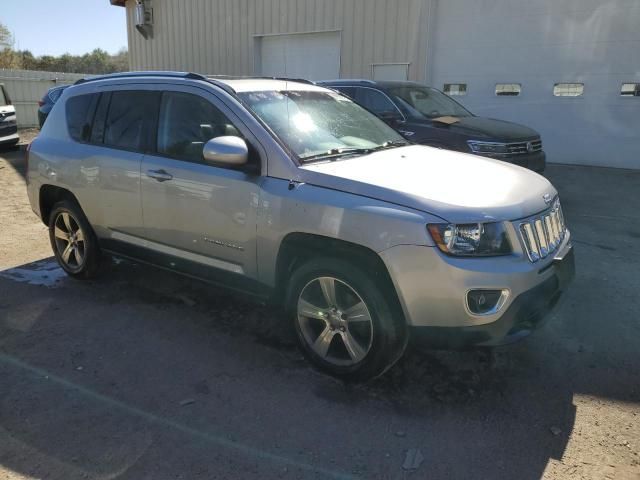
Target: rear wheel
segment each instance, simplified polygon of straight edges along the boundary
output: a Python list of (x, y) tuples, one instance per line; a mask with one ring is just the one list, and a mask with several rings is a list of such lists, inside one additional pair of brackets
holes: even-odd
[(85, 279), (94, 277), (99, 269), (100, 259), (100, 252), (96, 237), (81, 208), (75, 203), (68, 200), (63, 200), (54, 205), (49, 218), (49, 231), (51, 244), (55, 255), (58, 262), (65, 272), (72, 277)]
[(401, 315), (396, 314), (391, 294), (381, 285), (374, 281), (358, 266), (336, 259), (327, 258), (308, 261), (296, 270), (292, 276), (288, 290), (287, 301), (302, 351), (311, 362), (324, 371), (348, 380), (367, 380), (380, 375), (393, 365), (403, 353), (406, 343), (406, 329)]

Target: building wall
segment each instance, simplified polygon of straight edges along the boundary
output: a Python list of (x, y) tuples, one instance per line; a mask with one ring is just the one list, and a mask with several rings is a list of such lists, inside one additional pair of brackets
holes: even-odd
[(145, 40), (134, 28), (134, 1), (128, 0), (127, 7), (130, 60), (132, 70), (165, 69), (194, 71), (207, 74), (246, 75), (259, 74), (255, 70), (257, 43), (260, 35), (329, 31), (341, 31), (341, 76), (370, 78), (373, 63), (409, 62), (409, 79), (424, 79), (427, 51), (426, 18), (431, 0), (161, 0), (152, 0), (154, 16), (154, 39)]
[[(554, 162), (640, 168), (640, 97), (620, 97), (620, 89), (623, 82), (640, 82), (640, 1), (634, 0), (440, 0), (435, 10), (431, 62), (427, 69), (429, 82), (441, 89), (445, 83), (467, 83), (467, 96), (454, 97), (477, 114), (524, 123), (541, 132), (549, 160)], [(553, 97), (553, 85), (559, 82), (584, 82), (584, 94), (580, 97)], [(522, 83), (522, 91), (519, 97), (499, 97), (495, 95), (495, 83)]]
[[(640, 168), (640, 130), (637, 126), (640, 110), (640, 97), (620, 97), (622, 82), (640, 82), (640, 0), (179, 0), (151, 0), (154, 11), (154, 39), (145, 40), (134, 28), (134, 0), (127, 0), (130, 60), (133, 70), (161, 69), (194, 71), (208, 74), (241, 75), (260, 75), (259, 47), (261, 35), (335, 31), (340, 33), (340, 77), (372, 78), (372, 64), (409, 62), (408, 79), (425, 82), (442, 89), (444, 83), (467, 83), (467, 96), (455, 97), (478, 115), (515, 121), (532, 127), (541, 132), (549, 162)], [(559, 82), (582, 82), (585, 86), (584, 95), (576, 98), (553, 97), (553, 85)], [(495, 83), (521, 83), (523, 92), (517, 97), (496, 97)]]

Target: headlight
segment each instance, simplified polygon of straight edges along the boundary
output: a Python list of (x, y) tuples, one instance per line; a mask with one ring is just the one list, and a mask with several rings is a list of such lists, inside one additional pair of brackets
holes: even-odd
[(495, 153), (496, 154), (504, 154), (508, 153), (506, 144), (502, 143), (489, 142), (473, 141), (467, 141), (468, 144), (472, 152), (476, 153), (487, 154)]
[(512, 249), (503, 223), (475, 223), (473, 224), (431, 224), (427, 225), (428, 230), (439, 249), (446, 254), (454, 256), (494, 256), (511, 254)]

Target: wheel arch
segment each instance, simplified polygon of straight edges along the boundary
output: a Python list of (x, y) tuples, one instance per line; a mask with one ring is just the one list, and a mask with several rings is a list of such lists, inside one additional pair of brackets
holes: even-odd
[(360, 268), (372, 276), (377, 283), (383, 288), (385, 293), (390, 295), (397, 314), (401, 315), (404, 322), (404, 315), (397, 292), (388, 270), (381, 257), (374, 251), (367, 247), (347, 241), (315, 234), (294, 232), (286, 235), (281, 242), (276, 261), (276, 276), (275, 301), (283, 304), (288, 280), (295, 269), (304, 262), (315, 257), (322, 256), (334, 257), (347, 262), (354, 263)]
[(48, 225), (49, 217), (54, 205), (61, 200), (68, 200), (73, 202), (80, 206), (80, 205), (75, 195), (67, 189), (55, 185), (45, 184), (40, 187), (39, 194), (39, 204), (41, 220), (46, 225)]

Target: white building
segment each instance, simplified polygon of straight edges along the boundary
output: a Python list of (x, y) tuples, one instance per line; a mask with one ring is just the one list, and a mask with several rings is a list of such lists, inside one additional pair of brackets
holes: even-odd
[[(541, 132), (550, 162), (640, 168), (640, 0), (110, 0), (113, 5), (126, 6), (131, 68), (135, 70), (181, 70), (220, 75), (261, 75), (316, 79), (346, 78), (405, 79), (426, 83), (460, 96), (454, 97), (477, 114), (521, 122)], [(135, 6), (142, 3), (146, 17)]]

